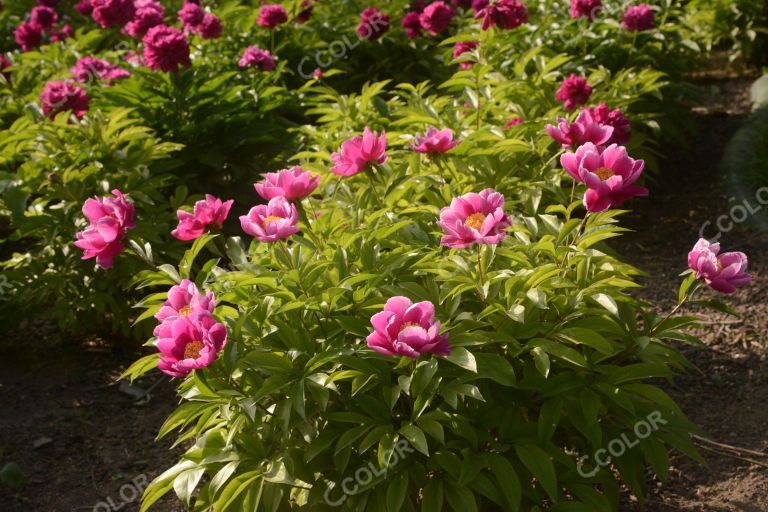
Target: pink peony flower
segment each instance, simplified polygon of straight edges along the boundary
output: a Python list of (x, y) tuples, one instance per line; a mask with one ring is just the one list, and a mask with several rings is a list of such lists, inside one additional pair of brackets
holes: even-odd
[(571, 18), (576, 18), (583, 17), (591, 22), (602, 9), (601, 0), (571, 0), (570, 13)]
[(50, 7), (44, 6), (37, 6), (32, 9), (30, 15), (30, 23), (41, 30), (45, 31), (53, 27), (58, 20), (58, 15), (55, 10)]
[(205, 13), (205, 12), (201, 6), (195, 3), (187, 1), (177, 13), (178, 18), (182, 23), (185, 29), (190, 29), (202, 23)]
[(26, 21), (18, 25), (14, 32), (15, 41), (20, 45), (23, 51), (30, 51), (38, 47), (42, 42), (42, 29)]
[[(479, 42), (475, 41), (458, 41), (454, 46), (452, 57), (453, 56), (454, 60), (465, 53), (470, 52), (474, 50), (479, 46)], [(465, 70), (469, 69), (473, 66), (474, 62), (466, 61), (459, 63), (460, 67)]]
[(315, 80), (321, 80), (323, 76), (323, 72), (322, 69), (318, 68), (316, 68), (313, 73), (313, 75), (312, 75)]
[(241, 68), (250, 67), (260, 68), (266, 71), (271, 71), (275, 69), (276, 65), (275, 60), (272, 56), (269, 51), (260, 49), (256, 46), (249, 46), (244, 52), (238, 64)]
[(311, 17), (315, 6), (316, 0), (302, 0), (300, 7), (301, 10), (298, 14), (296, 18), (297, 23), (301, 24), (305, 24)]
[(143, 57), (146, 64), (150, 69), (177, 73), (180, 67), (187, 67), (191, 66), (189, 44), (184, 34), (177, 29), (163, 25), (159, 25), (151, 28), (143, 38), (144, 48)]
[(417, 153), (425, 153), (433, 156), (445, 153), (458, 145), (462, 141), (453, 139), (453, 133), (448, 127), (440, 131), (434, 127), (430, 126), (427, 130), (424, 136), (416, 136), (415, 141), (412, 147)]
[(192, 213), (182, 210), (177, 210), (177, 215), (179, 222), (177, 228), (172, 231), (171, 235), (180, 240), (185, 241), (196, 239), (202, 236), (210, 225), (214, 230), (220, 230), (229, 213), (233, 200), (223, 202), (219, 199), (206, 193), (205, 200), (196, 201)]
[(398, 296), (390, 298), (386, 303), (384, 310), (372, 316), (371, 321), (374, 331), (367, 338), (368, 347), (381, 354), (396, 356), (405, 356), (415, 359), (424, 354), (430, 353), (441, 356), (447, 356), (452, 351), (447, 334), (440, 335), (440, 322), (435, 320), (434, 305), (428, 301), (421, 302), (414, 304), (407, 297)]
[(389, 30), (390, 22), (389, 16), (374, 8), (367, 8), (362, 11), (360, 21), (357, 27), (357, 33), (361, 39), (376, 40)]
[(430, 35), (435, 36), (447, 30), (455, 14), (453, 8), (441, 1), (435, 1), (425, 8), (420, 15), (420, 23), (423, 29), (428, 31)]
[(446, 233), (441, 240), (441, 245), (452, 248), (466, 248), (476, 243), (494, 245), (500, 243), (505, 237), (505, 229), (511, 225), (511, 220), (504, 210), (504, 196), (490, 188), (478, 193), (470, 193), (453, 199), (450, 206), (442, 209), (440, 215), (440, 219), (437, 223)]
[(65, 24), (51, 34), (51, 42), (62, 42), (69, 38), (74, 38), (74, 30), (71, 25)]
[(410, 11), (415, 12), (420, 14), (426, 8), (427, 4), (427, 0), (413, 0), (410, 4), (409, 9), (410, 7)]
[(93, 11), (93, 7), (90, 0), (80, 0), (75, 6), (76, 11), (83, 16), (91, 16)]
[(484, 9), (490, 4), (489, 0), (473, 0), (471, 6), (475, 14)]
[(123, 27), (123, 32), (134, 38), (138, 39), (142, 38), (150, 28), (164, 23), (165, 12), (163, 5), (154, 0), (136, 0), (135, 5), (136, 9), (136, 13), (133, 19)]
[(195, 28), (195, 32), (204, 39), (215, 39), (220, 37), (222, 32), (222, 25), (220, 19), (213, 14), (207, 13), (200, 25)]
[(582, 109), (582, 111), (573, 123), (564, 118), (558, 118), (558, 125), (554, 126), (550, 124), (546, 124), (546, 130), (551, 137), (565, 148), (576, 146), (589, 142), (599, 146), (605, 144), (611, 139), (614, 130), (612, 126), (604, 125), (595, 121), (591, 113), (588, 109)]
[(622, 27), (631, 32), (638, 32), (652, 29), (655, 25), (655, 19), (653, 9), (647, 4), (640, 4), (638, 5), (628, 7), (623, 17)]
[(285, 198), (281, 196), (270, 199), (267, 205), (257, 205), (250, 210), (247, 216), (240, 216), (241, 227), (246, 233), (255, 237), (262, 242), (273, 242), (287, 238), (298, 232), (298, 213), (296, 207)]
[(586, 209), (590, 212), (601, 212), (611, 208), (619, 207), (626, 201), (636, 196), (646, 196), (650, 193), (646, 188), (635, 185), (644, 170), (644, 160), (635, 160), (629, 157), (626, 148), (613, 144), (603, 150), (592, 143), (586, 143), (575, 151), (566, 153), (561, 156), (561, 164), (571, 177), (586, 184), (588, 188), (583, 200)]
[(564, 80), (556, 94), (556, 100), (564, 103), (566, 110), (572, 110), (578, 106), (587, 103), (592, 92), (592, 87), (587, 82), (585, 78), (572, 74)]
[(254, 185), (256, 191), (264, 200), (270, 200), (276, 197), (283, 197), (288, 200), (302, 199), (310, 195), (318, 185), (320, 180), (320, 176), (314, 176), (308, 171), (303, 170), (300, 166), (295, 166), (289, 169), (283, 169), (275, 173), (266, 173), (262, 182)]
[(53, 81), (47, 83), (44, 89), (40, 95), (41, 102), (44, 114), (52, 119), (59, 113), (65, 111), (72, 111), (78, 118), (84, 116), (89, 107), (89, 99), (85, 91), (81, 88), (67, 82), (57, 81)]
[(386, 132), (382, 131), (380, 135), (366, 127), (362, 137), (358, 136), (349, 139), (343, 143), (339, 151), (331, 154), (331, 160), (334, 166), (330, 171), (341, 176), (351, 176), (360, 172), (366, 168), (369, 164), (384, 164), (388, 158), (386, 151), (387, 145)]
[(279, 25), (286, 23), (288, 20), (288, 16), (286, 11), (281, 4), (274, 4), (270, 5), (261, 6), (257, 23), (260, 26), (272, 29)]
[(482, 29), (487, 30), (493, 26), (497, 26), (503, 29), (513, 29), (518, 27), (528, 21), (528, 15), (525, 7), (519, 0), (498, 0), (487, 4), (479, 9), (473, 4), (473, 8), (476, 11), (474, 17), (477, 19), (483, 18)]
[(410, 39), (416, 38), (422, 36), (422, 28), (419, 13), (412, 11), (406, 14), (403, 18), (401, 22), (402, 26), (404, 27), (406, 32), (406, 36)]
[(92, 17), (101, 27), (106, 28), (113, 26), (122, 26), (133, 20), (136, 10), (133, 0), (91, 0), (92, 10)]
[(127, 78), (130, 76), (130, 72), (116, 65), (104, 60), (93, 57), (83, 57), (78, 60), (73, 68), (69, 68), (75, 81), (82, 83), (88, 83), (94, 80), (102, 80), (110, 82)]
[(731, 252), (720, 254), (720, 243), (710, 243), (704, 239), (700, 239), (688, 254), (688, 265), (695, 272), (698, 279), (704, 279), (708, 286), (717, 291), (729, 294), (735, 292), (737, 288), (752, 281), (752, 276), (746, 272), (748, 264), (748, 257), (743, 252)]
[[(215, 306), (215, 296), (211, 291), (204, 294), (200, 292), (195, 283), (187, 279), (183, 279), (179, 285), (174, 285), (168, 292), (166, 300), (154, 317), (161, 323), (181, 317), (195, 316), (208, 313), (213, 313)], [(159, 336), (161, 325), (158, 325), (155, 329), (154, 336)]]
[(204, 368), (212, 364), (216, 360), (218, 353), (225, 347), (227, 340), (227, 329), (223, 324), (216, 322), (210, 314), (204, 314), (194, 317), (184, 316), (168, 322), (168, 328), (163, 330), (163, 336), (157, 341), (157, 347), (161, 354), (158, 368), (165, 373), (173, 377), (184, 377), (194, 370)]
[(606, 144), (616, 143), (622, 145), (626, 144), (631, 139), (631, 127), (629, 121), (620, 109), (610, 110), (606, 104), (602, 103), (596, 107), (592, 107), (587, 109), (591, 115), (594, 121), (603, 125), (611, 126), (613, 129), (613, 134), (610, 140)]
[(503, 130), (505, 130), (510, 128), (514, 126), (517, 126), (521, 124), (525, 121), (523, 118), (519, 117), (513, 117), (507, 122), (502, 126)]
[(83, 231), (76, 233), (77, 241), (73, 244), (84, 251), (82, 259), (96, 258), (96, 263), (103, 268), (107, 269), (112, 267), (114, 258), (124, 250), (123, 241), (127, 231), (135, 227), (135, 212), (134, 207), (118, 189), (111, 191), (116, 197), (93, 198), (86, 200), (82, 211), (91, 224)]

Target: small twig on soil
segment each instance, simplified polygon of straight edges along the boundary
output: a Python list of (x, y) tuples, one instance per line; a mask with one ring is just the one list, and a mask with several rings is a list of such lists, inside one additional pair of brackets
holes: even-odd
[(699, 441), (708, 443), (718, 447), (733, 451), (738, 453), (742, 453), (749, 454), (761, 457), (768, 457), (768, 453), (760, 452), (723, 443), (717, 442), (713, 440), (706, 438), (693, 434), (692, 437)]
[(766, 468), (768, 468), (768, 464), (764, 463), (751, 459), (739, 456), (729, 452), (712, 448), (702, 444), (699, 444), (699, 448), (718, 454), (722, 456), (728, 457), (743, 461), (748, 463)]

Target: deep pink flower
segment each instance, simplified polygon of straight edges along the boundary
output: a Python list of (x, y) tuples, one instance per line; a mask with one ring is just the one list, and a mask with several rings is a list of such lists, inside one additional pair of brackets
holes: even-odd
[(630, 122), (619, 108), (610, 110), (606, 104), (602, 103), (596, 107), (592, 107), (587, 109), (595, 122), (605, 125), (613, 127), (613, 134), (610, 140), (606, 144), (616, 143), (622, 145), (626, 144), (631, 139), (631, 127)]
[(47, 83), (44, 89), (40, 95), (41, 102), (44, 114), (52, 119), (60, 112), (67, 111), (71, 111), (78, 117), (82, 117), (88, 111), (89, 105), (89, 99), (85, 91), (79, 87), (63, 81), (53, 81)]
[(479, 11), (480, 11), (486, 8), (489, 4), (489, 0), (473, 0), (472, 3), (472, 8), (476, 15)]
[[(454, 60), (465, 53), (470, 52), (474, 50), (479, 46), (479, 42), (475, 41), (458, 41), (454, 46), (452, 57), (453, 56)], [(468, 61), (464, 61), (459, 63), (460, 67), (465, 70), (469, 69), (473, 66), (474, 62)]]
[(58, 15), (55, 10), (50, 7), (44, 6), (36, 6), (31, 10), (30, 17), (30, 23), (42, 30), (46, 31), (52, 27), (58, 20)]
[(410, 4), (409, 8), (411, 12), (421, 13), (425, 9), (427, 4), (427, 0), (413, 0)]
[(316, 1), (317, 0), (302, 0), (300, 7), (301, 11), (299, 13), (296, 18), (297, 23), (301, 24), (305, 24), (311, 18)]
[(10, 80), (11, 76), (10, 72), (4, 71), (11, 66), (12, 66), (12, 62), (5, 57), (4, 55), (0, 54), (0, 73), (5, 77), (6, 81)]
[(222, 25), (220, 19), (213, 14), (207, 13), (204, 17), (202, 23), (195, 28), (195, 32), (204, 39), (215, 39), (221, 36), (222, 30)]
[(163, 24), (165, 15), (164, 7), (158, 2), (154, 0), (136, 0), (135, 5), (136, 9), (136, 13), (133, 19), (123, 27), (123, 31), (132, 37), (138, 39), (143, 37), (149, 29), (155, 26)]
[(388, 158), (386, 151), (387, 145), (386, 132), (382, 131), (380, 135), (366, 127), (362, 136), (356, 136), (345, 141), (338, 152), (331, 154), (331, 160), (334, 166), (330, 171), (341, 176), (351, 176), (360, 172), (366, 168), (369, 164), (376, 164), (380, 165), (386, 162)]
[(223, 349), (227, 342), (227, 330), (225, 326), (217, 321), (209, 314), (202, 314), (195, 316), (186, 316), (177, 318), (168, 322), (168, 328), (163, 330), (165, 336), (158, 338), (157, 347), (161, 354), (158, 364), (159, 369), (170, 376), (179, 378), (187, 375), (194, 370), (204, 368), (212, 364), (216, 359), (219, 352)]
[(441, 1), (435, 1), (425, 8), (420, 17), (420, 22), (423, 29), (428, 31), (430, 35), (435, 36), (447, 30), (455, 14), (453, 8)]
[(313, 75), (312, 75), (315, 80), (321, 80), (323, 76), (323, 72), (322, 69), (318, 68), (316, 68), (313, 73)]
[(73, 68), (69, 68), (75, 81), (83, 83), (88, 83), (94, 81), (102, 80), (110, 82), (127, 78), (130, 76), (130, 72), (116, 65), (104, 60), (93, 57), (83, 57), (78, 60)]
[(182, 23), (185, 29), (190, 29), (202, 23), (205, 13), (205, 12), (201, 6), (195, 3), (186, 1), (177, 14), (178, 18)]
[(720, 254), (720, 243), (710, 243), (704, 239), (700, 239), (688, 254), (688, 265), (695, 272), (698, 279), (704, 279), (708, 286), (720, 292), (729, 294), (735, 292), (737, 288), (752, 281), (752, 276), (746, 272), (748, 264), (748, 257), (743, 252), (731, 252)]
[(585, 78), (572, 74), (564, 80), (556, 94), (556, 100), (564, 103), (566, 110), (572, 110), (578, 106), (587, 103), (592, 92), (592, 88)]
[(601, 0), (571, 0), (570, 13), (571, 18), (576, 18), (583, 17), (591, 22), (602, 9)]
[(372, 316), (371, 321), (374, 331), (367, 338), (368, 347), (381, 354), (396, 356), (405, 356), (415, 359), (424, 354), (430, 353), (441, 356), (447, 356), (452, 351), (447, 334), (440, 335), (440, 322), (435, 320), (434, 305), (428, 301), (421, 302), (414, 304), (408, 297), (397, 296), (391, 298), (386, 302), (384, 310)]
[(247, 216), (240, 216), (241, 227), (246, 233), (255, 237), (262, 242), (274, 242), (278, 240), (287, 238), (298, 232), (298, 213), (296, 207), (285, 198), (281, 196), (270, 199), (267, 205), (259, 205), (252, 207)]
[(251, 67), (260, 68), (267, 71), (271, 71), (275, 69), (276, 65), (275, 60), (272, 56), (269, 51), (261, 49), (256, 46), (249, 46), (244, 52), (238, 64), (240, 68)]
[[(159, 322), (164, 323), (168, 320), (180, 317), (194, 316), (207, 313), (213, 313), (215, 306), (215, 295), (211, 292), (201, 293), (196, 284), (188, 279), (183, 279), (179, 285), (175, 285), (168, 290), (167, 299), (163, 304), (158, 312), (154, 316)], [(155, 328), (155, 336), (159, 336), (161, 329), (161, 324)]]
[(590, 142), (599, 146), (607, 143), (612, 137), (614, 131), (613, 127), (596, 122), (588, 109), (582, 109), (582, 111), (573, 123), (564, 118), (558, 118), (558, 125), (554, 126), (550, 124), (546, 124), (546, 130), (553, 139), (561, 144), (564, 148), (568, 148)]
[(300, 166), (295, 166), (289, 169), (283, 169), (275, 173), (265, 173), (263, 181), (254, 185), (256, 191), (260, 196), (266, 200), (270, 200), (276, 197), (284, 197), (289, 200), (302, 199), (310, 195), (318, 185), (320, 180), (320, 175), (312, 176), (311, 172), (303, 170)]
[(101, 27), (106, 28), (113, 26), (123, 26), (132, 20), (136, 11), (134, 0), (91, 0), (92, 9), (92, 17)]
[(440, 130), (434, 127), (430, 126), (427, 130), (424, 136), (416, 136), (412, 147), (416, 152), (428, 154), (433, 156), (445, 153), (458, 145), (462, 141), (453, 139), (453, 132), (448, 128)]
[(288, 22), (288, 16), (286, 11), (281, 4), (273, 4), (271, 5), (266, 5), (261, 7), (257, 23), (260, 26), (272, 29), (279, 25)]
[(133, 204), (127, 202), (125, 195), (115, 188), (112, 192), (116, 197), (91, 198), (86, 201), (82, 209), (84, 214), (91, 224), (83, 231), (76, 233), (77, 241), (73, 244), (84, 251), (82, 259), (96, 258), (96, 263), (104, 269), (111, 268), (114, 258), (123, 251), (124, 247), (122, 242), (128, 230), (135, 227), (135, 210)]
[(177, 73), (180, 67), (187, 67), (191, 66), (189, 44), (184, 34), (177, 29), (163, 25), (159, 25), (151, 28), (143, 38), (144, 47), (143, 60), (150, 69)]
[(83, 16), (91, 16), (93, 9), (92, 5), (91, 0), (80, 0), (75, 6), (76, 11)]
[(406, 14), (403, 18), (401, 22), (402, 26), (404, 27), (406, 32), (406, 36), (410, 39), (416, 38), (422, 36), (422, 28), (419, 13), (412, 11)]
[(51, 34), (51, 42), (61, 42), (65, 41), (70, 38), (74, 38), (74, 30), (71, 25), (65, 24)]
[(571, 177), (586, 184), (588, 188), (584, 196), (583, 202), (588, 212), (601, 212), (611, 208), (619, 207), (626, 201), (636, 196), (648, 196), (649, 190), (634, 184), (642, 174), (644, 167), (644, 160), (635, 160), (629, 157), (625, 147), (613, 144), (603, 150), (592, 143), (586, 143), (575, 151), (566, 153), (561, 156), (561, 164)]
[(503, 130), (505, 130), (514, 126), (517, 126), (521, 124), (525, 121), (523, 118), (519, 117), (513, 117), (503, 125)]
[(653, 9), (647, 4), (641, 4), (628, 7), (623, 17), (622, 27), (631, 32), (638, 32), (652, 29), (655, 25), (655, 19)]
[(179, 222), (177, 228), (172, 231), (171, 235), (180, 240), (185, 241), (196, 239), (200, 237), (211, 227), (216, 230), (220, 230), (229, 213), (233, 200), (223, 202), (219, 199), (206, 193), (205, 200), (196, 201), (192, 213), (182, 210), (177, 210), (177, 215)]
[[(59, 0), (37, 0), (38, 5), (50, 7), (55, 7), (59, 2)], [(1, 10), (1, 5), (0, 8)]]
[(452, 248), (466, 248), (476, 243), (494, 245), (500, 243), (505, 237), (505, 229), (511, 225), (511, 220), (504, 210), (504, 196), (490, 188), (478, 193), (469, 193), (453, 199), (450, 206), (442, 209), (440, 215), (440, 219), (437, 223), (446, 233), (441, 240), (441, 245)]
[(20, 45), (23, 51), (30, 51), (38, 47), (42, 42), (42, 29), (25, 21), (18, 25), (14, 32), (15, 41)]
[(479, 9), (472, 5), (476, 12), (474, 16), (477, 19), (483, 18), (482, 29), (487, 30), (493, 26), (497, 26), (503, 29), (513, 29), (518, 27), (528, 21), (528, 15), (525, 6), (518, 0), (496, 0)]
[(357, 27), (357, 33), (361, 39), (376, 40), (389, 30), (390, 22), (389, 16), (374, 8), (367, 8), (362, 11), (360, 21)]

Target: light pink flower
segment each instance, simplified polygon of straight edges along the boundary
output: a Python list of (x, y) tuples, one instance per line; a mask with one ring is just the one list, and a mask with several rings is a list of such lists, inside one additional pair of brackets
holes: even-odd
[(187, 279), (183, 279), (179, 285), (174, 285), (168, 292), (167, 299), (163, 304), (158, 312), (153, 316), (161, 323), (155, 329), (155, 336), (160, 337), (163, 328), (169, 325), (165, 322), (179, 317), (192, 316), (196, 316), (202, 313), (213, 313), (215, 306), (215, 296), (211, 291), (204, 294), (198, 289), (195, 283)]
[(447, 334), (440, 335), (440, 322), (435, 320), (434, 305), (428, 301), (421, 302), (414, 304), (407, 297), (397, 296), (389, 299), (386, 304), (383, 311), (372, 316), (371, 323), (375, 330), (367, 338), (367, 344), (373, 350), (384, 355), (405, 356), (415, 359), (424, 354), (430, 353), (441, 356), (450, 355), (451, 349)]
[(260, 8), (257, 24), (260, 26), (272, 29), (279, 25), (288, 21), (288, 16), (286, 11), (280, 4), (273, 4), (271, 5), (265, 5)]
[(582, 109), (582, 111), (573, 123), (564, 118), (559, 118), (557, 127), (550, 124), (546, 124), (546, 130), (551, 137), (561, 144), (564, 148), (568, 148), (590, 142), (596, 145), (602, 145), (606, 143), (611, 139), (614, 130), (613, 127), (596, 122), (593, 117), (590, 111), (586, 109)]
[(424, 136), (416, 136), (412, 147), (417, 152), (432, 155), (437, 155), (445, 153), (461, 143), (460, 139), (454, 140), (452, 131), (448, 128), (440, 130), (434, 127), (430, 126), (427, 130)]
[(366, 127), (362, 137), (358, 136), (349, 139), (343, 143), (339, 151), (332, 154), (331, 159), (334, 165), (331, 172), (341, 176), (351, 176), (360, 172), (366, 168), (369, 164), (376, 164), (380, 165), (386, 162), (388, 158), (386, 151), (387, 145), (386, 132), (382, 131), (380, 135)]
[(567, 110), (572, 110), (578, 106), (587, 103), (592, 92), (592, 88), (585, 78), (572, 74), (564, 80), (556, 94), (557, 101), (563, 102)]
[(487, 30), (493, 26), (497, 26), (502, 29), (514, 29), (527, 22), (528, 18), (527, 10), (523, 4), (517, 0), (498, 0), (489, 3), (472, 5), (476, 12), (474, 16), (477, 19), (483, 18), (482, 27), (483, 30)]
[(441, 240), (441, 245), (452, 248), (466, 248), (476, 243), (495, 245), (501, 242), (505, 236), (505, 229), (511, 225), (511, 220), (504, 210), (504, 196), (490, 188), (477, 193), (469, 193), (453, 199), (450, 206), (442, 209), (440, 213), (440, 219), (437, 223), (446, 233)]
[(455, 14), (453, 8), (441, 1), (436, 1), (428, 5), (420, 15), (420, 23), (423, 29), (428, 31), (430, 35), (435, 36), (447, 30)]
[(260, 68), (266, 71), (271, 71), (275, 69), (276, 63), (269, 51), (261, 49), (256, 46), (250, 46), (245, 49), (243, 54), (238, 63), (239, 67), (243, 68), (248, 67)]
[(209, 227), (219, 231), (227, 217), (234, 200), (224, 201), (206, 193), (205, 200), (196, 201), (192, 213), (182, 210), (177, 210), (177, 215), (179, 222), (177, 228), (173, 230), (171, 234), (176, 238), (184, 241), (196, 239), (203, 235)]
[(320, 179), (320, 175), (314, 176), (308, 171), (303, 170), (300, 166), (295, 166), (289, 169), (283, 169), (275, 173), (266, 173), (262, 182), (254, 185), (256, 191), (260, 196), (266, 200), (270, 200), (276, 197), (284, 197), (289, 200), (302, 199), (310, 195), (315, 189), (319, 183)]
[(648, 196), (649, 190), (634, 184), (642, 174), (644, 167), (644, 160), (635, 160), (629, 157), (626, 148), (613, 144), (604, 150), (591, 143), (586, 143), (573, 152), (566, 153), (561, 156), (561, 164), (571, 177), (586, 184), (588, 188), (584, 196), (583, 202), (588, 212), (601, 212), (611, 208), (619, 207), (626, 201), (636, 196)]
[(281, 196), (270, 199), (267, 205), (258, 205), (252, 208), (247, 215), (240, 217), (241, 227), (246, 233), (255, 237), (262, 242), (275, 242), (289, 237), (299, 231), (298, 225), (298, 213), (296, 207), (285, 198)]
[(128, 230), (135, 227), (135, 210), (133, 204), (127, 202), (125, 195), (116, 189), (111, 192), (117, 197), (89, 198), (83, 206), (83, 212), (90, 224), (85, 230), (76, 234), (77, 240), (74, 245), (84, 250), (83, 259), (96, 258), (96, 263), (103, 268), (107, 269), (112, 267), (114, 257), (123, 251), (124, 247), (122, 243)]
[(720, 243), (710, 243), (704, 239), (700, 239), (688, 254), (688, 265), (695, 272), (698, 279), (704, 279), (708, 286), (717, 291), (729, 294), (735, 292), (737, 288), (752, 281), (752, 276), (746, 272), (748, 264), (748, 257), (743, 252), (731, 252), (720, 254)]
[(223, 324), (216, 322), (210, 314), (202, 314), (195, 317), (186, 316), (177, 318), (169, 322), (169, 327), (157, 343), (157, 347), (161, 354), (158, 368), (165, 373), (173, 377), (184, 377), (194, 370), (205, 368), (215, 361), (219, 352), (223, 349), (227, 342), (227, 329)]
[(639, 32), (652, 29), (655, 25), (654, 13), (651, 7), (647, 4), (640, 4), (628, 7), (623, 17), (622, 26), (625, 29), (631, 32)]

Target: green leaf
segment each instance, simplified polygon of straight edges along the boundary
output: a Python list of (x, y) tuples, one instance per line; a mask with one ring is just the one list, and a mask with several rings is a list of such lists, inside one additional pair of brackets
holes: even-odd
[(388, 512), (400, 512), (403, 504), (405, 500), (409, 484), (409, 477), (407, 472), (401, 472), (391, 479), (387, 489), (386, 499)]
[(447, 360), (465, 369), (474, 373), (477, 373), (477, 364), (475, 356), (464, 347), (453, 347), (450, 355), (446, 357)]
[(429, 480), (424, 488), (421, 506), (421, 512), (443, 512), (443, 503), (444, 499), (443, 490), (443, 482), (433, 478)]
[(537, 446), (530, 444), (524, 444), (520, 445), (515, 445), (515, 451), (521, 461), (539, 482), (545, 491), (553, 501), (558, 502), (558, 491), (557, 478), (553, 463), (549, 454)]
[(429, 456), (428, 446), (426, 438), (423, 431), (418, 427), (414, 425), (404, 425), (399, 431), (410, 443), (415, 448), (420, 452), (427, 456)]

